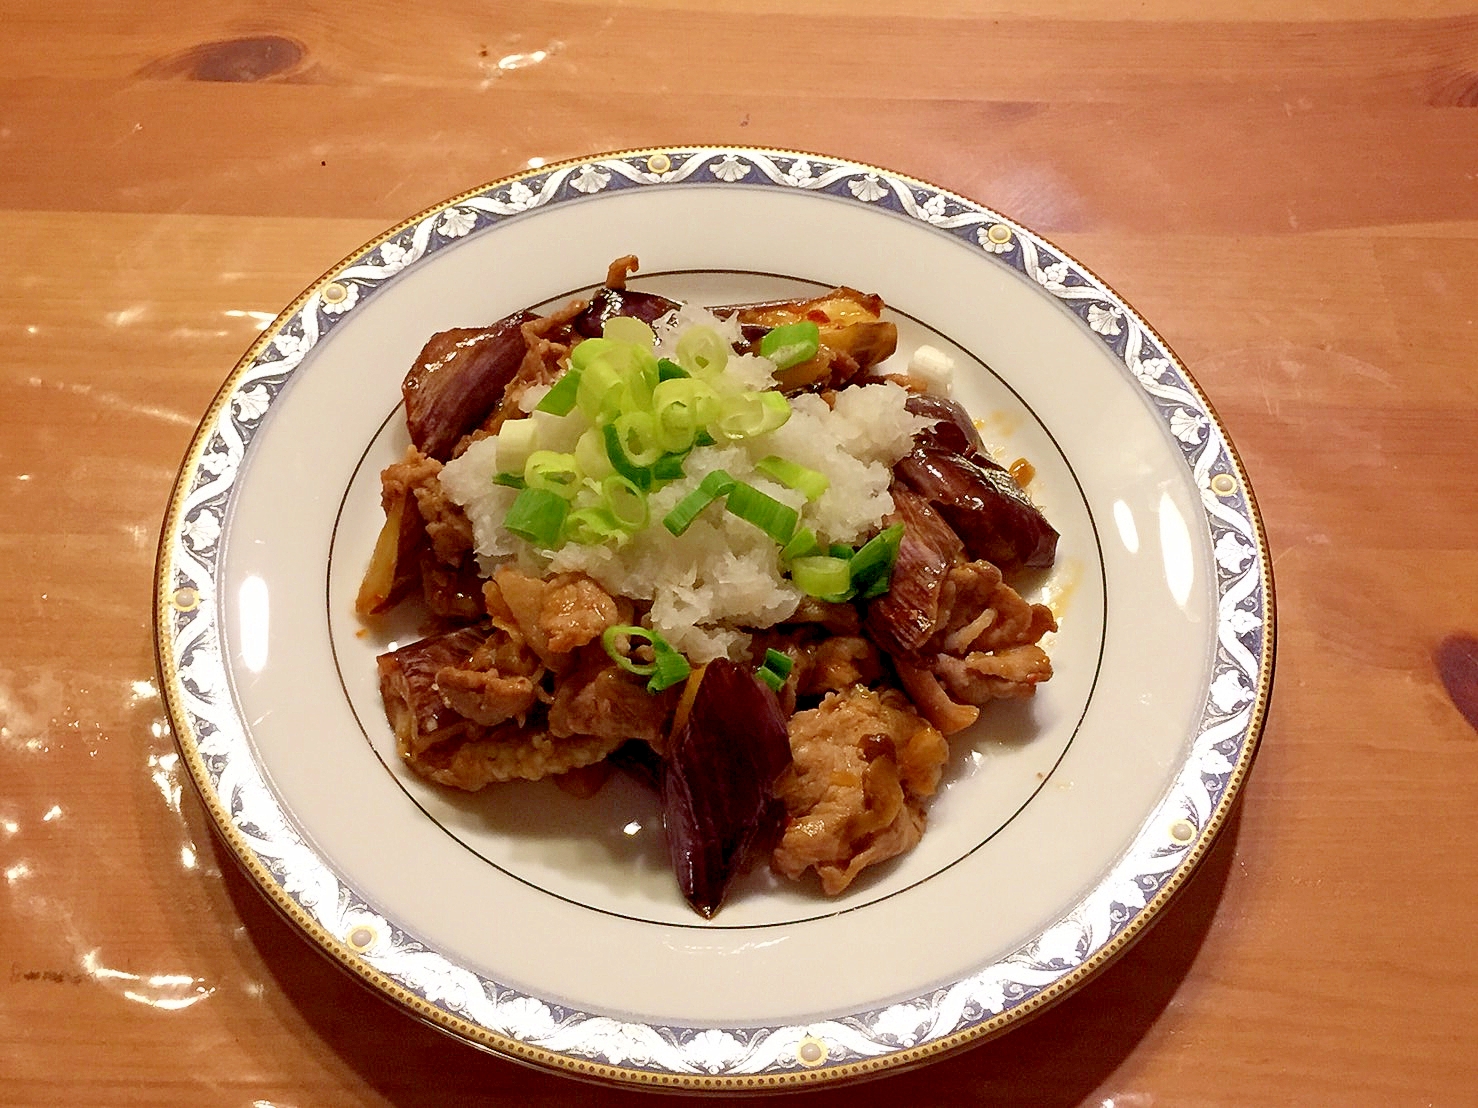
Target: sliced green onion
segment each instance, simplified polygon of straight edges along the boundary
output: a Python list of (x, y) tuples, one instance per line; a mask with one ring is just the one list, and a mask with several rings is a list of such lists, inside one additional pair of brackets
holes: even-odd
[(581, 373), (577, 370), (569, 369), (559, 378), (536, 406), (535, 410), (558, 416), (566, 416), (575, 406)]
[(603, 428), (593, 427), (583, 432), (576, 444), (574, 455), (583, 474), (587, 477), (599, 480), (615, 472), (614, 468), (607, 454)]
[(582, 380), (577, 392), (577, 404), (593, 420), (613, 417), (621, 408), (644, 407), (650, 404), (651, 389), (659, 382), (659, 371), (656, 357), (649, 344), (613, 341), (607, 338), (588, 339), (574, 347), (571, 356), (571, 367), (581, 372)]
[(659, 381), (664, 381), (691, 377), (689, 372), (677, 363), (665, 358), (658, 360)]
[(757, 526), (773, 539), (782, 544), (787, 543), (795, 532), (799, 517), (795, 509), (771, 497), (745, 482), (736, 481), (727, 494), (726, 507), (729, 512)]
[(773, 648), (767, 648), (764, 660), (764, 667), (773, 670), (783, 678), (788, 677), (793, 667), (793, 660), (786, 654)]
[[(655, 462), (664, 452), (657, 438), (657, 428), (655, 418), (650, 411), (636, 410), (624, 412), (615, 419), (611, 425), (615, 430), (622, 451), (631, 465), (645, 468)], [(612, 465), (618, 464), (613, 456)]]
[(589, 338), (579, 343), (572, 348), (570, 356), (570, 367), (577, 371), (581, 371), (597, 357), (615, 348), (617, 344), (610, 339), (602, 338)]
[(815, 322), (807, 320), (779, 326), (766, 333), (760, 341), (759, 350), (760, 355), (770, 360), (780, 369), (785, 369), (809, 360), (815, 356), (819, 347), (819, 328)]
[(630, 480), (640, 489), (650, 489), (652, 480), (651, 471), (646, 467), (633, 464), (622, 447), (621, 436), (615, 424), (606, 424), (601, 430), (604, 438), (606, 454), (615, 472)]
[(643, 321), (634, 317), (624, 316), (615, 316), (605, 321), (601, 332), (605, 338), (614, 341), (650, 348), (656, 343), (656, 337), (651, 327)]
[(763, 392), (745, 392), (721, 398), (719, 405), (719, 415), (708, 423), (709, 430), (721, 438), (732, 441), (748, 438), (777, 429), (789, 419), (791, 412), (789, 403), (781, 393), (772, 390)]
[(697, 376), (715, 376), (725, 368), (730, 352), (729, 346), (718, 332), (709, 327), (699, 325), (687, 328), (678, 339), (675, 353), (677, 361), (682, 368)]
[(850, 561), (856, 552), (847, 544), (835, 543), (829, 547), (828, 553), (833, 557), (846, 561)]
[(702, 511), (717, 498), (726, 495), (737, 483), (726, 471), (719, 469), (711, 472), (704, 477), (697, 488), (688, 493), (667, 514), (662, 521), (667, 530), (675, 536), (681, 536)]
[(572, 501), (572, 507), (579, 508), (605, 506), (600, 481), (587, 475), (581, 479)]
[(646, 494), (633, 482), (619, 474), (612, 474), (602, 480), (600, 487), (603, 504), (619, 526), (631, 533), (644, 528), (650, 520), (650, 514)]
[(653, 391), (652, 406), (658, 440), (666, 451), (676, 453), (690, 449), (700, 429), (720, 411), (720, 405), (711, 388), (703, 383), (688, 377), (669, 379), (659, 382)]
[(626, 411), (651, 409), (654, 391), (660, 380), (655, 358), (648, 352), (638, 350), (634, 346), (625, 348), (642, 356), (634, 358), (623, 374), (624, 386), (621, 399), (621, 410)]
[(657, 649), (655, 657), (656, 671), (648, 682), (648, 691), (652, 693), (660, 692), (687, 679), (692, 669), (682, 653), (669, 649)]
[(793, 662), (789, 655), (769, 647), (766, 652), (763, 664), (756, 672), (756, 676), (766, 683), (776, 694), (780, 691), (793, 668)]
[(558, 542), (569, 507), (568, 501), (557, 494), (546, 490), (527, 487), (519, 491), (505, 517), (504, 525), (507, 530), (542, 548), (553, 548)]
[(796, 587), (808, 595), (825, 600), (836, 600), (849, 599), (851, 594), (851, 576), (849, 563), (841, 559), (823, 555), (797, 558), (791, 562), (790, 569), (791, 578)]
[[(593, 421), (612, 418), (618, 411), (621, 397), (625, 387), (625, 381), (611, 358), (600, 356), (590, 361), (580, 372), (577, 388), (577, 402), (582, 412)], [(577, 352), (589, 343), (600, 340), (588, 340), (575, 348)]]
[(525, 481), (522, 475), (518, 473), (498, 473), (492, 478), (493, 484), (517, 489), (521, 489), (525, 487)]
[(497, 444), (495, 454), (498, 472), (522, 473), (529, 457), (537, 447), (537, 422), (527, 418), (505, 420), (496, 435)]
[[(619, 625), (606, 628), (602, 635), (602, 647), (619, 667), (639, 676), (649, 676), (648, 691), (654, 693), (659, 692), (686, 679), (690, 672), (689, 664), (682, 654), (673, 649), (659, 633), (638, 626)], [(636, 663), (621, 648), (618, 640), (623, 637), (633, 639), (644, 639), (651, 645), (655, 660), (650, 663)]]
[(523, 474), (526, 487), (550, 491), (566, 499), (573, 498), (582, 478), (582, 473), (574, 455), (546, 450), (536, 450), (529, 457), (525, 465)]
[(858, 549), (850, 562), (853, 585), (859, 594), (866, 598), (880, 596), (888, 591), (892, 569), (897, 557), (900, 542), (904, 532), (904, 524), (898, 523), (885, 529)]
[(565, 541), (588, 546), (600, 545), (612, 540), (619, 544), (629, 539), (630, 531), (621, 525), (609, 508), (602, 506), (586, 506), (570, 511), (563, 526), (562, 537)]
[(727, 471), (720, 469), (716, 469), (705, 476), (700, 483), (699, 489), (709, 492), (713, 496), (726, 495), (737, 483)]
[(628, 625), (612, 625), (603, 630), (601, 642), (605, 651), (622, 670), (641, 676), (649, 676), (656, 671), (656, 663), (636, 663), (620, 647), (618, 640), (623, 637), (629, 640), (635, 638), (644, 639), (655, 647), (656, 640), (662, 637), (656, 633), (638, 626)]
[(821, 548), (815, 534), (810, 528), (803, 527), (798, 529), (792, 537), (781, 550), (780, 556), (783, 563), (787, 563), (796, 558), (808, 556), (821, 553)]
[(684, 465), (687, 453), (669, 453), (664, 455), (655, 462), (651, 468), (653, 479), (660, 481), (671, 481), (680, 479), (685, 476)]
[(770, 455), (759, 461), (755, 467), (758, 471), (793, 489), (802, 492), (809, 501), (815, 501), (829, 489), (829, 478), (824, 474), (775, 455)]

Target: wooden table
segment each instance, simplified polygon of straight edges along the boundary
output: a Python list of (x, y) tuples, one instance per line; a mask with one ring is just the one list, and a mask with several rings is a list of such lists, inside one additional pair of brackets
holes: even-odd
[(0, 4), (0, 873), (0, 1102), (11, 1104), (361, 1105), (635, 1103), (638, 1093), (592, 1090), (485, 1056), (416, 1023), (364, 991), (287, 927), (217, 845), (180, 766), (158, 693), (149, 618), (156, 539), (176, 467), (197, 421), (237, 356), (303, 285), (383, 226), (478, 182), (576, 154), (671, 142), (744, 143), (830, 152), (912, 173), (1008, 212), (1078, 255), (1145, 313), (1185, 359), (1221, 413), (1259, 493), (1278, 579), (1278, 679), (1259, 757), (1238, 814), (1180, 900), (1129, 954), (1060, 1006), (1000, 1039), (912, 1073), (804, 1097), (815, 1104), (1043, 1105), (1474, 1104), (1478, 1087), (1478, 168), (1478, 7), (1469, 0), (1296, 4), (1286, 0), (1156, 0), (1119, 6), (1064, 0), (731, 3), (721, 15), (688, 0), (519, 5), (23, 4)]

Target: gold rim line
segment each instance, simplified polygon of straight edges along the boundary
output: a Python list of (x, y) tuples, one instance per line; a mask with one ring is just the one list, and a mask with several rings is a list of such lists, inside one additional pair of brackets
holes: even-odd
[[(1119, 957), (1154, 923), (1170, 899), (1184, 886), (1213, 845), (1239, 795), (1261, 743), (1271, 697), (1276, 647), (1275, 583), (1264, 521), (1244, 464), (1221, 417), (1188, 367), (1161, 334), (1108, 282), (1053, 241), (984, 204), (911, 175), (830, 154), (759, 146), (702, 145), (638, 147), (567, 159), (493, 179), (434, 204), (386, 229), (340, 260), (302, 290), (254, 340), (224, 380), (199, 423), (184, 456), (164, 515), (156, 559), (154, 621), (155, 649), (162, 694), (176, 740), (215, 829), (262, 892), (330, 959), (416, 1017), (496, 1055), (588, 1080), (614, 1082), (636, 1087), (697, 1091), (772, 1091), (852, 1081), (908, 1068), (992, 1039), (1058, 1002)], [(183, 707), (183, 694), (170, 642), (172, 549), (190, 476), (197, 471), (204, 448), (241, 376), (309, 300), (350, 265), (407, 229), (469, 199), (524, 180), (587, 164), (631, 157), (734, 152), (816, 160), (880, 174), (950, 198), (1044, 244), (1096, 282), (1162, 348), (1202, 406), (1220, 438), (1246, 504), (1260, 560), (1260, 582), (1264, 598), (1258, 685), (1241, 754), (1201, 832), (1157, 892), (1124, 928), (1095, 955), (1024, 1002), (974, 1026), (912, 1048), (861, 1061), (761, 1075), (709, 1075), (644, 1070), (586, 1061), (501, 1036), (420, 998), (370, 964), (308, 914), (279, 885), (235, 827), (215, 791)], [(200, 597), (200, 603), (216, 603), (214, 592)]]

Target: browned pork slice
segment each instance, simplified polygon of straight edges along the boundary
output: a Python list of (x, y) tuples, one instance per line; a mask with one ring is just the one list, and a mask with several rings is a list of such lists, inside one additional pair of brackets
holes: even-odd
[(781, 703), (788, 713), (793, 711), (795, 696), (818, 697), (828, 692), (841, 690), (853, 685), (874, 685), (884, 676), (882, 653), (871, 640), (857, 633), (825, 635), (820, 627), (801, 627), (756, 632), (751, 643), (751, 656), (758, 665), (768, 648), (786, 654), (792, 664), (789, 679), (781, 690)]
[(993, 699), (1030, 697), (1038, 684), (1052, 677), (1051, 661), (1037, 643), (1058, 625), (1049, 607), (1028, 602), (1002, 580), (1000, 570), (989, 562), (958, 563), (949, 570), (940, 588), (934, 631), (915, 657), (894, 659), (899, 678), (923, 716), (948, 736), (976, 722), (980, 707)]
[(660, 739), (672, 707), (672, 697), (651, 697), (612, 665), (608, 674), (598, 665), (576, 670), (554, 686), (553, 705), (545, 716), (545, 667), (517, 634), (496, 625), (492, 628), (472, 627), (433, 636), (379, 657), (382, 695), (401, 755), (413, 771), (437, 783), (477, 791), (491, 783), (561, 774), (594, 764), (630, 738)]
[(915, 712), (905, 697), (893, 690), (878, 692), (856, 685), (844, 691), (828, 694), (817, 708), (794, 714), (788, 726), (792, 763), (776, 783), (776, 792), (789, 813), (784, 833), (771, 858), (775, 871), (794, 879), (814, 868), (827, 895), (836, 895), (847, 888), (863, 868), (902, 854), (917, 844), (926, 824), (922, 801), (935, 792), (949, 751), (943, 735)]
[[(438, 478), (443, 464), (411, 445), (403, 458), (381, 471), (381, 504), (387, 516), (356, 600), (356, 609), (363, 617), (386, 611), (421, 585), (432, 613), (445, 617), (473, 620), (481, 613), (475, 590), (465, 588), (468, 573), (475, 575), (472, 525), (461, 508), (447, 497)], [(458, 588), (470, 598), (461, 603), (455, 594)]]
[(437, 783), (470, 791), (477, 791), (491, 784), (519, 780), (539, 780), (597, 764), (622, 743), (621, 739), (582, 735), (559, 740), (538, 729), (521, 727), (511, 722), (495, 728), (472, 732), (463, 740), (439, 744), (408, 762), (416, 772)]
[[(402, 755), (413, 770), (437, 782), (474, 790), (493, 782), (563, 773), (595, 763), (631, 737), (659, 741), (672, 707), (672, 697), (653, 697), (612, 665), (597, 645), (586, 666), (574, 665), (576, 654), (621, 615), (619, 607), (594, 582), (580, 574), (565, 574), (543, 581), (509, 570), (487, 585), (491, 623), (432, 636), (379, 657), (382, 697)], [(568, 678), (549, 688), (546, 658), (569, 670)]]
[(559, 672), (569, 667), (573, 651), (598, 639), (607, 627), (625, 622), (621, 606), (595, 581), (582, 573), (561, 573), (547, 579), (535, 578), (512, 567), (504, 567), (483, 587), (487, 609), (495, 623), (517, 633), (546, 666)]
[(439, 479), (443, 463), (422, 453), (412, 446), (400, 462), (394, 463), (382, 472), (382, 500), (395, 495), (402, 489), (408, 490), (414, 497), (429, 545), (441, 562), (449, 566), (458, 565), (474, 546), (472, 526), (463, 509), (447, 496)]
[(940, 655), (936, 661), (937, 672), (947, 693), (953, 700), (980, 707), (992, 699), (1020, 699), (1032, 696), (1036, 685), (1052, 676), (1050, 660), (1043, 649), (1033, 643), (998, 650), (992, 653), (972, 652), (964, 656)]
[(1049, 607), (1029, 602), (1004, 581), (1000, 569), (987, 561), (964, 562), (950, 569), (941, 590), (938, 624), (926, 647), (928, 652), (961, 655), (974, 651), (995, 651), (1039, 642), (1046, 633), (1057, 630), (1056, 619)]
[(813, 696), (844, 689), (854, 685), (870, 685), (878, 681), (883, 673), (880, 653), (874, 644), (863, 636), (836, 636), (824, 639), (805, 650), (797, 682), (799, 694)]
[(586, 308), (586, 302), (577, 300), (544, 316), (526, 321), (521, 328), (525, 353), (516, 371), (506, 385), (502, 398), (489, 415), (455, 447), (454, 454), (460, 454), (471, 441), (497, 431), (506, 420), (524, 417), (523, 401), (528, 390), (535, 386), (550, 385), (560, 377), (567, 367), (570, 350), (580, 339), (571, 324)]
[(679, 687), (675, 686), (658, 694), (648, 693), (644, 678), (639, 680), (610, 662), (604, 651), (591, 652), (595, 659), (560, 679), (549, 707), (548, 724), (551, 735), (560, 738), (587, 735), (618, 740), (639, 739), (660, 750), (679, 695)]
[(437, 671), (435, 679), (436, 692), (445, 704), (463, 717), (486, 728), (514, 719), (521, 724), (537, 701), (537, 687), (531, 677), (515, 675), (506, 676), (494, 670), (482, 670), (449, 666)]

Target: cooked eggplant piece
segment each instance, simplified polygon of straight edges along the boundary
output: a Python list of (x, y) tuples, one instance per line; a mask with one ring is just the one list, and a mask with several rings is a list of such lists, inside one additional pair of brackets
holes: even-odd
[(1002, 468), (987, 453), (978, 430), (964, 408), (956, 402), (948, 398), (926, 393), (914, 393), (909, 396), (905, 406), (910, 413), (934, 419), (936, 423), (915, 436), (915, 444), (934, 446), (953, 451), (989, 468)]
[(436, 675), (443, 668), (464, 666), (472, 655), (488, 638), (488, 629), (467, 627), (424, 639), (378, 657), (377, 662), (382, 699), (402, 752), (419, 752), (437, 741), (437, 733), (452, 725), (465, 722), (464, 718), (450, 708), (437, 690)]
[(614, 260), (608, 268), (605, 285), (592, 296), (588, 307), (572, 320), (574, 331), (586, 338), (601, 337), (606, 321), (616, 317), (632, 317), (651, 324), (664, 315), (679, 308), (679, 303), (663, 296), (627, 289), (626, 279), (640, 267), (636, 255), (626, 255)]
[(988, 468), (959, 453), (934, 446), (918, 445), (894, 466), (895, 476), (932, 503), (963, 541), (971, 559), (985, 559), (1008, 573), (1023, 567), (1047, 567), (1054, 563), (1058, 533), (1003, 468)]
[(775, 379), (781, 392), (792, 393), (813, 388), (838, 387), (892, 355), (897, 348), (897, 330), (894, 324), (879, 319), (884, 304), (879, 296), (844, 287), (839, 287), (812, 299), (725, 306), (712, 309), (716, 314), (737, 316), (746, 343), (755, 350), (763, 336), (774, 327), (809, 320), (817, 324), (819, 332), (818, 352), (813, 358), (778, 372)]
[(963, 407), (948, 398), (916, 393), (905, 402), (909, 411), (937, 421), (915, 437), (915, 450), (895, 466), (895, 474), (933, 502), (963, 539), (970, 556), (987, 560), (1008, 571), (1024, 566), (1043, 567), (1053, 564), (1058, 535), (1006, 468), (990, 457), (976, 428)]
[(889, 592), (868, 605), (865, 628), (877, 644), (895, 658), (916, 658), (937, 627), (941, 591), (949, 569), (962, 559), (965, 545), (925, 498), (896, 483), (892, 490), (896, 511), (886, 519), (888, 523), (903, 522), (904, 530), (891, 574)]
[(460, 439), (475, 428), (496, 408), (528, 351), (522, 328), (536, 316), (525, 309), (486, 328), (456, 328), (435, 334), (425, 346), (403, 383), (407, 425), (413, 443), (423, 454), (445, 462)]
[(816, 297), (806, 299), (782, 300), (717, 307), (712, 309), (718, 315), (736, 314), (742, 326), (756, 326), (766, 330), (774, 327), (807, 319), (840, 326), (852, 323), (878, 320), (885, 305), (881, 297), (844, 286), (840, 286)]
[(838, 388), (893, 354), (897, 346), (897, 331), (895, 323), (879, 321), (864, 321), (838, 326), (821, 325), (817, 353), (811, 360), (780, 370), (776, 375), (777, 384), (781, 392), (793, 393), (806, 388), (821, 387)]
[(676, 302), (656, 294), (605, 286), (593, 295), (589, 306), (574, 319), (572, 324), (575, 331), (585, 338), (601, 337), (606, 321), (616, 317), (633, 317), (649, 324), (681, 306)]
[(792, 760), (785, 719), (774, 693), (746, 667), (720, 658), (705, 667), (689, 712), (667, 747), (662, 776), (662, 806), (670, 858), (682, 892), (694, 909), (706, 918), (713, 918), (750, 848), (776, 810), (771, 803), (773, 783)]
[(388, 611), (413, 591), (420, 577), (418, 551), (423, 544), (424, 526), (411, 489), (405, 487), (385, 505), (386, 517), (356, 599), (356, 612), (363, 618)]

